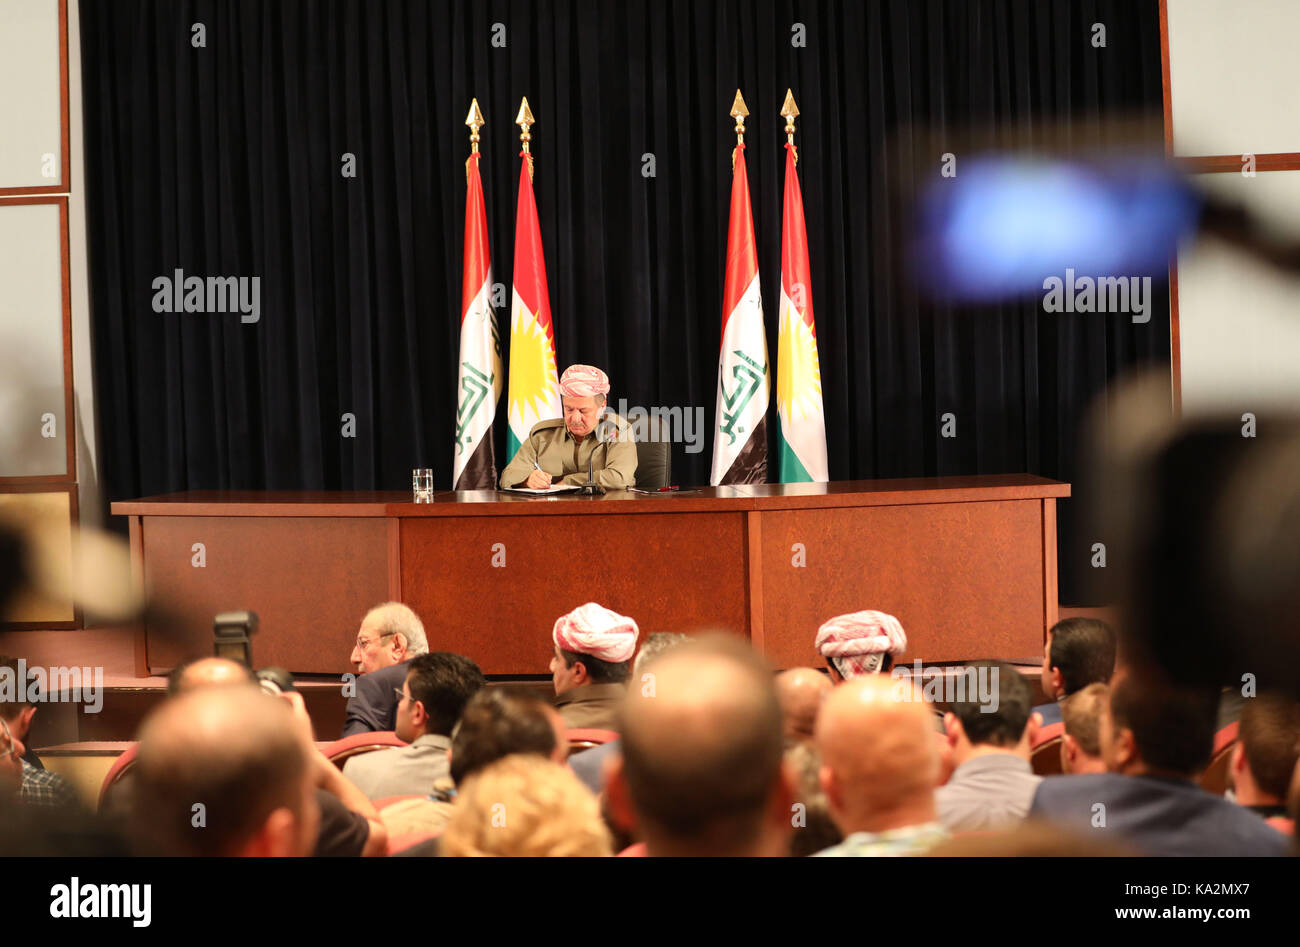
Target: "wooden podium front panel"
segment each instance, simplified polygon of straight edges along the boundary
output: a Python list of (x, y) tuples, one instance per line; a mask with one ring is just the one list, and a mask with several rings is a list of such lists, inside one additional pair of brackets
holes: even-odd
[[(282, 666), (295, 673), (341, 674), (352, 669), (348, 661), (360, 622), (367, 609), (388, 599), (387, 521), (383, 518), (302, 517), (145, 516), (142, 528), (143, 564), (146, 586), (158, 601), (178, 615), (173, 627), (147, 629), (147, 661), (151, 673), (162, 673), (187, 659), (212, 654), (213, 617), (219, 612), (246, 609), (259, 613), (259, 630), (252, 639), (255, 666)], [(205, 567), (193, 566), (193, 544), (204, 544)]]
[[(901, 660), (935, 662), (995, 658), (1024, 658), (1041, 654), (1045, 632), (1042, 500), (1036, 499), (761, 512), (763, 649), (777, 668), (824, 664), (813, 647), (818, 626), (835, 615), (869, 609), (897, 616), (908, 636), (908, 650)], [(796, 542), (804, 545), (806, 566), (795, 566)]]
[(546, 674), (553, 653), (552, 628), (557, 617), (590, 600), (637, 619), (643, 640), (648, 633), (724, 629), (742, 633), (747, 630), (745, 513), (680, 512), (636, 515), (454, 516), (400, 519), (401, 596), (424, 620), (431, 650), (455, 650), (474, 659), (487, 674)]

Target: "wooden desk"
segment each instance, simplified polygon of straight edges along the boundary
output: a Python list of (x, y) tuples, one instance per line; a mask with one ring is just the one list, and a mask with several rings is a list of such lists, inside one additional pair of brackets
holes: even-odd
[(437, 493), (432, 504), (414, 504), (407, 493), (193, 492), (114, 503), (112, 513), (127, 516), (138, 574), (152, 595), (172, 607), (172, 618), (139, 629), (136, 673), (162, 673), (187, 657), (211, 653), (211, 618), (218, 611), (249, 608), (261, 616), (253, 653), (258, 665), (282, 665), (297, 673), (342, 674), (363, 612), (386, 599), (404, 600), (423, 617), (431, 649), (459, 651), (475, 659), (487, 674), (545, 674), (552, 653), (551, 628), (556, 617), (591, 599), (636, 618), (643, 633), (714, 628), (744, 633), (780, 667), (821, 663), (812, 646), (818, 624), (837, 614), (872, 607), (898, 616), (910, 639), (904, 660), (949, 661), (987, 657), (1035, 659), (1057, 611), (1055, 498), (1069, 495), (1069, 485), (1026, 474), (810, 484), (765, 484), (651, 496), (612, 491), (603, 498), (529, 497), (487, 491)]

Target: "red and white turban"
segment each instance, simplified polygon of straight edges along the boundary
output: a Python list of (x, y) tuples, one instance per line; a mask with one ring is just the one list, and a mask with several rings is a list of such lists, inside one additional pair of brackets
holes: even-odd
[(639, 631), (635, 620), (618, 614), (594, 602), (585, 604), (557, 620), (553, 629), (553, 638), (556, 645), (563, 650), (585, 654), (609, 663), (620, 663), (630, 660), (635, 650)]
[(590, 397), (607, 395), (610, 390), (609, 379), (605, 372), (593, 366), (576, 364), (567, 368), (560, 377), (559, 386), (561, 395), (572, 397)]
[(845, 680), (880, 670), (886, 654), (899, 655), (907, 649), (907, 639), (901, 624), (895, 617), (882, 612), (866, 610), (835, 617), (823, 624), (818, 630), (815, 645), (821, 655), (834, 663), (835, 667)]

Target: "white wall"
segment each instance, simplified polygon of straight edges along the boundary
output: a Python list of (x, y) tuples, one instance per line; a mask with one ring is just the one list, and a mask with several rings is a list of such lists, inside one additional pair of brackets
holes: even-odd
[[(1300, 1), (1289, 0), (1168, 0), (1171, 100), (1175, 153), (1182, 156), (1300, 153)], [(1282, 275), (1233, 248), (1211, 241), (1202, 241), (1178, 253), (1178, 294), (1183, 412), (1220, 411), (1261, 416), (1278, 409), (1300, 410), (1300, 278)], [(1197, 183), (1215, 195), (1246, 206), (1263, 220), (1300, 239), (1300, 170), (1259, 172), (1247, 177), (1238, 171), (1197, 175)]]
[(1300, 3), (1295, 0), (1167, 0), (1170, 59), (1170, 82), (1175, 154), (1200, 155), (1300, 152), (1300, 41)]
[(68, 0), (70, 149), (71, 193), (69, 199), (69, 223), (71, 310), (73, 350), (74, 401), (77, 427), (77, 460), (81, 522), (88, 525), (101, 525), (94, 387), (86, 225), (86, 186), (82, 106), (82, 85), (80, 55), (79, 0)]
[[(94, 524), (100, 521), (85, 219), (85, 184), (82, 124), (79, 13), (79, 0), (68, 0), (68, 65), (70, 166), (64, 176), (65, 190), (39, 196), (67, 196), (74, 401), (74, 419), (63, 418), (61, 361), (62, 297), (56, 274), (60, 258), (57, 209), (51, 205), (9, 206), (0, 211), (0, 407), (0, 476), (41, 476), (64, 473), (65, 436), (75, 436), (81, 522)], [(58, 31), (58, 0), (0, 0), (0, 188), (37, 188), (57, 184), (61, 173)], [(39, 408), (37, 419), (51, 401), (57, 401), (58, 438), (32, 440), (32, 407)], [(55, 162), (54, 178), (44, 176), (51, 153)]]

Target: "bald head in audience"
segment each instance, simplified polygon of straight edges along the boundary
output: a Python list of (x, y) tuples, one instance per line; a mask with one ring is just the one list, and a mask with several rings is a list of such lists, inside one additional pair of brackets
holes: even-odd
[(160, 706), (143, 726), (133, 775), (132, 816), (135, 837), (142, 841), (146, 853), (170, 856), (303, 856), (311, 853), (320, 821), (313, 773), (288, 705), (250, 685), (225, 687), (205, 687), (183, 693)]
[(648, 855), (685, 856), (775, 856), (787, 853), (791, 822), (791, 790), (782, 767), (783, 743), (781, 710), (769, 667), (746, 643), (731, 636), (709, 636), (671, 650), (655, 661), (653, 687), (632, 688), (622, 712), (622, 757), (610, 763), (607, 793), (614, 818), (633, 827), (645, 842)]
[(201, 687), (251, 683), (253, 679), (251, 671), (245, 666), (233, 660), (217, 657), (208, 657), (195, 660), (176, 669), (168, 683), (169, 694), (174, 695), (190, 691)]
[(939, 764), (938, 748), (929, 711), (918, 693), (915, 700), (903, 700), (905, 684), (888, 677), (872, 675), (848, 681), (835, 689), (824, 703), (817, 721), (815, 741), (822, 758), (821, 778), (833, 816), (845, 836), (858, 832), (880, 833), (888, 830), (933, 822), (936, 817), (934, 794)]
[(834, 686), (828, 676), (813, 668), (793, 668), (776, 675), (776, 685), (784, 721), (784, 732), (787, 743), (812, 740), (817, 715), (823, 702)]

